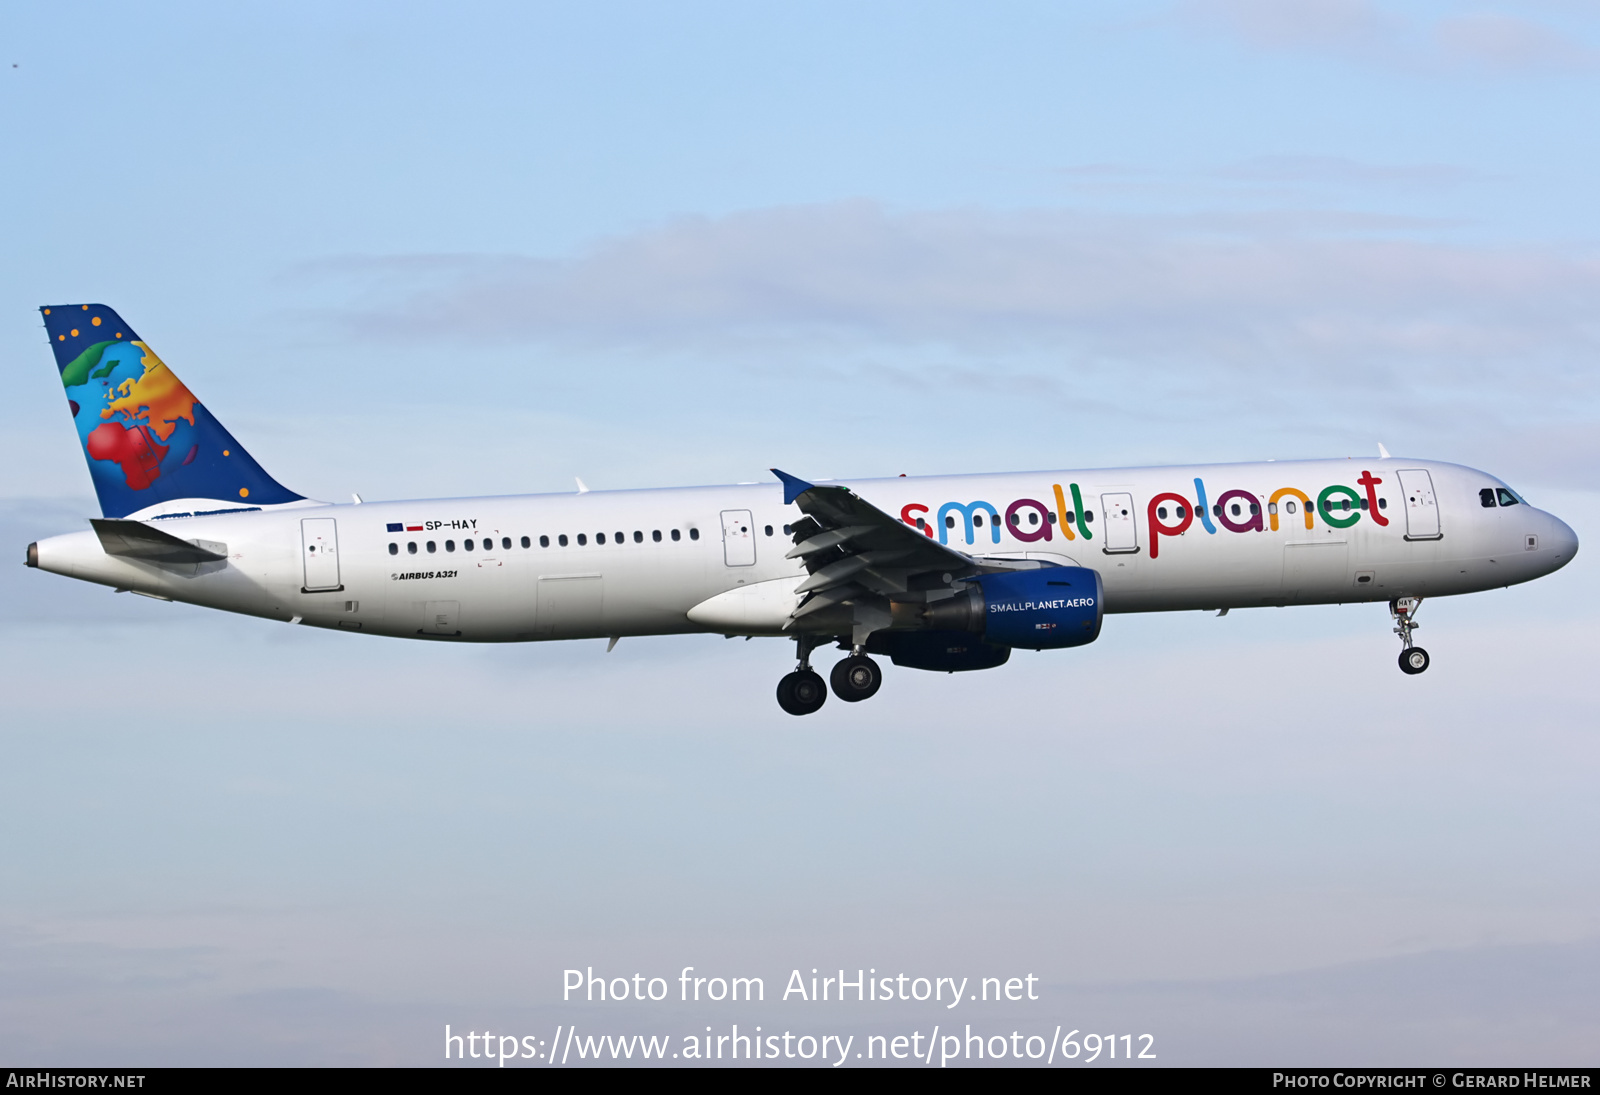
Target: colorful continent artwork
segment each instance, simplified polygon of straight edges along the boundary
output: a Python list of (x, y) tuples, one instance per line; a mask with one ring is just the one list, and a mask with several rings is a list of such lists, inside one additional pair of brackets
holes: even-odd
[(145, 490), (161, 476), (163, 463), (175, 446), (183, 454), (178, 466), (194, 461), (199, 439), (194, 436), (196, 399), (146, 344), (136, 341), (102, 341), (87, 348), (63, 370), (62, 377), (87, 453), (94, 460), (116, 464), (128, 489)]
[(144, 341), (103, 304), (41, 308), (76, 427), (105, 515), (121, 516), (175, 499), (207, 500), (236, 507), (276, 504), (300, 499), (265, 473)]

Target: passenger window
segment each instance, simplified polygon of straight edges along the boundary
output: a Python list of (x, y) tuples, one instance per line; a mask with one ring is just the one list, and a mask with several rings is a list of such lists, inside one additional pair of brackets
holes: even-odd
[[(512, 548), (512, 540), (508, 537), (502, 537), (502, 545), (503, 549), (508, 550)], [(526, 538), (524, 538), (524, 546), (526, 546)]]
[(1292, 515), (1297, 513), (1297, 505), (1295, 501), (1291, 500), (1285, 503), (1285, 509), (1288, 514)]
[(1230, 508), (1232, 516), (1237, 517), (1241, 516), (1241, 509), (1239, 503), (1233, 503)]
[(1380, 498), (1378, 502), (1380, 509), (1387, 509), (1387, 502), (1386, 498)]
[(1213, 516), (1222, 517), (1222, 507), (1218, 504), (1213, 504), (1212, 508)]
[(1484, 488), (1479, 491), (1480, 499), (1480, 504), (1482, 508), (1495, 508), (1497, 504), (1496, 501), (1496, 493), (1494, 488)]
[(576, 541), (578, 546), (587, 546), (587, 539), (586, 534), (577, 534)]
[(689, 535), (691, 540), (699, 540), (699, 532), (697, 528), (689, 528)]
[(1279, 511), (1277, 503), (1268, 503), (1268, 511), (1269, 515), (1277, 515)]
[(975, 514), (973, 517), (973, 523), (975, 527), (983, 527), (983, 518), (982, 514)]
[(1069, 512), (1064, 515), (1064, 520), (1069, 524), (1074, 524), (1076, 519), (1074, 512)]
[(662, 541), (662, 535), (660, 530), (653, 530), (651, 535), (653, 541), (658, 543)]
[(643, 543), (643, 533), (639, 530), (635, 530), (633, 534), (634, 543)]
[(947, 515), (945, 519), (945, 524), (947, 529), (953, 529), (955, 525), (953, 516), (949, 516)]
[(1093, 511), (1085, 511), (1083, 517), (1084, 523), (1092, 523), (1094, 519), (1094, 515)]
[(1167, 518), (1168, 514), (1166, 507), (1162, 506), (1157, 508), (1157, 515), (1159, 519), (1164, 520)]
[(1503, 507), (1519, 504), (1519, 500), (1510, 490), (1503, 488), (1498, 488), (1499, 505)]
[(596, 538), (596, 543), (603, 546), (606, 542), (606, 535), (603, 533), (597, 533)]
[(1049, 524), (1055, 524), (1057, 520), (1055, 512), (1047, 512), (1046, 519)]
[(614, 541), (619, 545), (624, 544), (626, 540), (625, 533), (619, 531), (614, 534)]
[(790, 524), (785, 524), (782, 526), (782, 530), (785, 535), (790, 535), (792, 530)]
[(677, 529), (672, 529), (670, 532), (671, 541), (678, 542), (681, 538), (681, 532)]
[(398, 544), (391, 542), (388, 546), (389, 555), (398, 555)]
[(541, 548), (548, 548), (550, 543), (548, 535), (540, 535), (539, 542)]
[(531, 548), (531, 539), (527, 536), (523, 536), (520, 540), (521, 546), (525, 549)]
[(407, 553), (413, 555), (417, 553), (417, 546), (415, 542), (407, 542)]
[(1039, 525), (1039, 516), (1037, 511), (1030, 511), (1029, 516), (1029, 525)]
[(1369, 503), (1367, 499), (1364, 498), (1359, 500), (1358, 505), (1360, 509), (1364, 511), (1369, 509)]
[[(470, 551), (474, 550), (475, 545), (473, 539), (466, 539), (463, 543), (463, 550), (470, 552)], [(449, 541), (447, 543), (447, 550), (453, 550)]]
[(562, 547), (567, 547), (569, 542), (566, 534), (558, 534), (558, 545)]
[(447, 540), (445, 543), (445, 548), (446, 552), (454, 552), (456, 546), (454, 540)]
[(1250, 503), (1249, 510), (1252, 515), (1258, 515), (1260, 512), (1259, 503)]
[(772, 526), (770, 524), (764, 526), (764, 532), (767, 537), (773, 536), (774, 531)]

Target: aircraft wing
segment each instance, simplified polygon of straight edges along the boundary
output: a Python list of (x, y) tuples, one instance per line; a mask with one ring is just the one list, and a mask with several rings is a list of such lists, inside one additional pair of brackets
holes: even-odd
[(795, 504), (806, 516), (792, 526), (795, 547), (785, 557), (801, 559), (809, 575), (795, 590), (808, 596), (793, 613), (793, 621), (848, 600), (923, 600), (923, 590), (948, 587), (952, 580), (991, 569), (970, 556), (942, 544), (924, 532), (874, 507), (843, 485), (815, 485), (776, 469), (772, 469), (784, 486), (785, 504)]

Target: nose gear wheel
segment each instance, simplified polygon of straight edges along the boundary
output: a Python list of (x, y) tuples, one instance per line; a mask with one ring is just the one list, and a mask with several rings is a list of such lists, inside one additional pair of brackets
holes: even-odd
[(1413, 645), (1412, 632), (1420, 626), (1414, 619), (1422, 601), (1421, 597), (1401, 597), (1390, 602), (1389, 608), (1396, 625), (1393, 632), (1401, 638), (1402, 649), (1399, 659), (1400, 669), (1408, 675), (1416, 675), (1426, 671), (1431, 660), (1426, 650)]

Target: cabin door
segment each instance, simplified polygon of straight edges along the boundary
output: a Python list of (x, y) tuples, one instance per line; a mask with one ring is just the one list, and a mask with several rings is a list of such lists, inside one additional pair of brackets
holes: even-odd
[(335, 591), (341, 589), (336, 528), (336, 519), (302, 519), (302, 552), (304, 567), (304, 592)]
[(1407, 525), (1406, 540), (1437, 540), (1442, 538), (1441, 523), (1430, 473), (1423, 469), (1397, 471), (1404, 499)]

